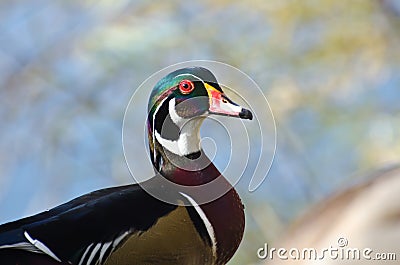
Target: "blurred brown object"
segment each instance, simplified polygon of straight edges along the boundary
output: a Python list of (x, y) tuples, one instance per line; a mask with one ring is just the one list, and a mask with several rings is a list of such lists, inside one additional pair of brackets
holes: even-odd
[[(288, 257), (285, 261), (279, 258), (276, 251), (272, 260), (267, 255), (266, 264), (365, 264), (398, 264), (400, 256), (400, 167), (397, 166), (381, 170), (362, 183), (357, 184), (324, 200), (313, 207), (291, 227), (282, 240), (269, 247), (269, 251), (273, 246), (278, 250), (281, 246), (288, 251), (284, 254)], [(291, 248), (297, 248), (301, 253), (304, 248), (315, 248), (320, 258), (323, 248), (338, 248), (339, 259), (332, 259), (327, 251), (323, 259), (292, 259), (289, 255)], [(394, 260), (376, 260), (376, 253), (384, 253), (387, 259), (396, 259)], [(368, 248), (372, 250), (366, 252), (371, 259), (367, 260), (363, 256), (363, 251)], [(352, 251), (357, 248), (360, 252), (360, 258), (353, 259), (356, 255)], [(388, 257), (387, 253), (394, 253), (395, 256)], [(344, 250), (344, 260), (340, 256)], [(349, 261), (345, 258), (349, 256)]]

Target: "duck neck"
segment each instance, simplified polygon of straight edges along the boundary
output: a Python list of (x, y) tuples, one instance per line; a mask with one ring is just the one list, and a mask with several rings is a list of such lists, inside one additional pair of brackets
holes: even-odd
[(211, 163), (202, 150), (200, 144), (200, 128), (205, 117), (198, 117), (186, 119), (179, 116), (175, 110), (175, 99), (166, 100), (160, 103), (159, 107), (148, 117), (148, 135), (150, 151), (150, 157), (156, 173), (160, 173), (166, 178), (171, 179), (177, 175), (176, 172), (181, 171), (195, 172), (203, 169)]
[(200, 127), (203, 121), (203, 118), (195, 118), (187, 121), (182, 125), (173, 123), (172, 119), (167, 119), (164, 121), (163, 128), (161, 132), (155, 130), (152, 136), (154, 141), (162, 148), (161, 152), (165, 150), (170, 152), (175, 155), (180, 156), (191, 156), (194, 154), (201, 152), (200, 141)]

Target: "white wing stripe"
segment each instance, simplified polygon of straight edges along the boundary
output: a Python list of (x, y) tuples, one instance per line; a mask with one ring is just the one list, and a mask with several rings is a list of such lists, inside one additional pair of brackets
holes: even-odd
[(105, 252), (107, 251), (110, 246), (111, 246), (112, 242), (108, 242), (106, 243), (102, 246), (99, 259), (101, 264), (103, 262), (104, 262), (103, 260)]
[(216, 250), (217, 246), (216, 238), (214, 230), (212, 225), (208, 219), (206, 215), (199, 205), (197, 204), (193, 198), (186, 194), (182, 192), (178, 192), (182, 195), (187, 199), (189, 200), (189, 201), (193, 206), (199, 215), (203, 222), (206, 228), (212, 243), (212, 252), (214, 257), (216, 258), (217, 254)]
[(115, 249), (119, 244), (130, 232), (131, 231), (128, 231), (124, 233), (118, 237), (113, 241), (113, 249)]
[(87, 262), (87, 264), (92, 264), (92, 261), (95, 256), (97, 252), (100, 248), (101, 247), (101, 243), (98, 243), (91, 252), (91, 253)]
[(86, 249), (80, 260), (79, 264), (77, 265), (83, 265), (83, 262), (86, 256), (89, 251), (89, 250), (93, 244), (93, 243), (89, 245)]
[(27, 231), (26, 232), (25, 230), (24, 235), (29, 242), (44, 253), (48, 255), (59, 262), (61, 262), (61, 261), (47, 246), (38, 240), (34, 239), (29, 235)]
[(36, 247), (30, 243), (26, 242), (20, 242), (15, 244), (9, 245), (4, 245), (0, 246), (0, 249), (5, 249), (9, 248), (14, 249), (18, 249), (31, 252), (38, 253), (44, 253)]
[[(85, 265), (96, 264), (103, 264), (107, 257), (104, 257), (105, 253), (109, 250), (110, 246), (112, 248), (110, 252), (110, 253), (114, 251), (115, 249), (124, 238), (129, 234), (130, 234), (130, 231), (128, 231), (122, 234), (112, 241), (107, 242), (103, 244), (104, 243), (98, 243), (93, 247), (94, 243), (90, 244), (86, 249), (82, 256), (78, 265), (82, 265), (87, 264)], [(94, 260), (95, 256), (99, 253), (99, 256), (97, 260)], [(86, 256), (87, 256), (90, 255), (87, 260), (85, 263)]]

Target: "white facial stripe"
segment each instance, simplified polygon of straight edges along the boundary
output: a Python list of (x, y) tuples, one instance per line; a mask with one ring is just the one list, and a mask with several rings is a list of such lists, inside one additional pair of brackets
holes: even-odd
[(153, 117), (153, 129), (152, 127), (153, 133), (153, 158), (155, 162), (156, 160), (156, 156), (155, 139), (156, 141), (155, 132), (155, 119), (156, 115), (160, 108), (167, 99), (167, 97), (163, 99), (159, 104), (155, 110), (152, 119)]
[(174, 77), (176, 78), (182, 76), (191, 76), (197, 79), (203, 83), (205, 82), (202, 80), (202, 79), (195, 75), (186, 73), (187, 74), (181, 74)]
[(176, 112), (175, 105), (176, 103), (175, 98), (172, 98), (169, 102), (169, 113), (170, 117), (175, 124), (180, 128), (187, 120), (179, 116)]
[(212, 246), (212, 252), (214, 257), (216, 258), (217, 254), (217, 245), (215, 233), (212, 225), (208, 219), (206, 215), (199, 205), (196, 202), (193, 198), (186, 194), (182, 192), (178, 192), (187, 199), (194, 208), (200, 217), (203, 222), (205, 226), (209, 236), (211, 240)]
[(186, 119), (182, 118), (176, 113), (175, 106), (175, 98), (172, 98), (169, 102), (169, 114), (171, 119), (180, 129), (180, 133), (178, 139), (174, 141), (162, 138), (159, 132), (153, 129), (153, 140), (157, 140), (162, 146), (168, 150), (173, 153), (181, 156), (186, 155), (200, 151), (200, 128), (203, 121), (203, 118)]
[(159, 134), (156, 130), (154, 134), (156, 139), (164, 148), (165, 148), (171, 152), (178, 155), (182, 155), (180, 152), (178, 144), (178, 141), (173, 141), (162, 138), (160, 134)]
[(174, 154), (182, 156), (186, 155), (200, 151), (200, 139), (199, 132), (201, 124), (204, 119), (198, 118), (189, 121), (185, 124), (179, 136), (178, 140), (174, 140), (174, 141), (162, 138), (160, 134), (156, 131), (154, 134), (158, 142), (166, 149)]

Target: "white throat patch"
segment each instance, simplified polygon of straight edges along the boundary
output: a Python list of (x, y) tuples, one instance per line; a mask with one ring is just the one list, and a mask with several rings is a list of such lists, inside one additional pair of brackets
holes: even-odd
[(172, 98), (169, 102), (169, 114), (172, 120), (180, 129), (179, 138), (174, 141), (162, 138), (160, 134), (156, 130), (154, 133), (155, 137), (160, 144), (169, 151), (173, 153), (178, 155), (183, 156), (200, 151), (200, 128), (202, 123), (204, 119), (203, 117), (198, 117), (191, 119), (186, 119), (181, 117), (176, 113), (175, 106), (175, 98)]

